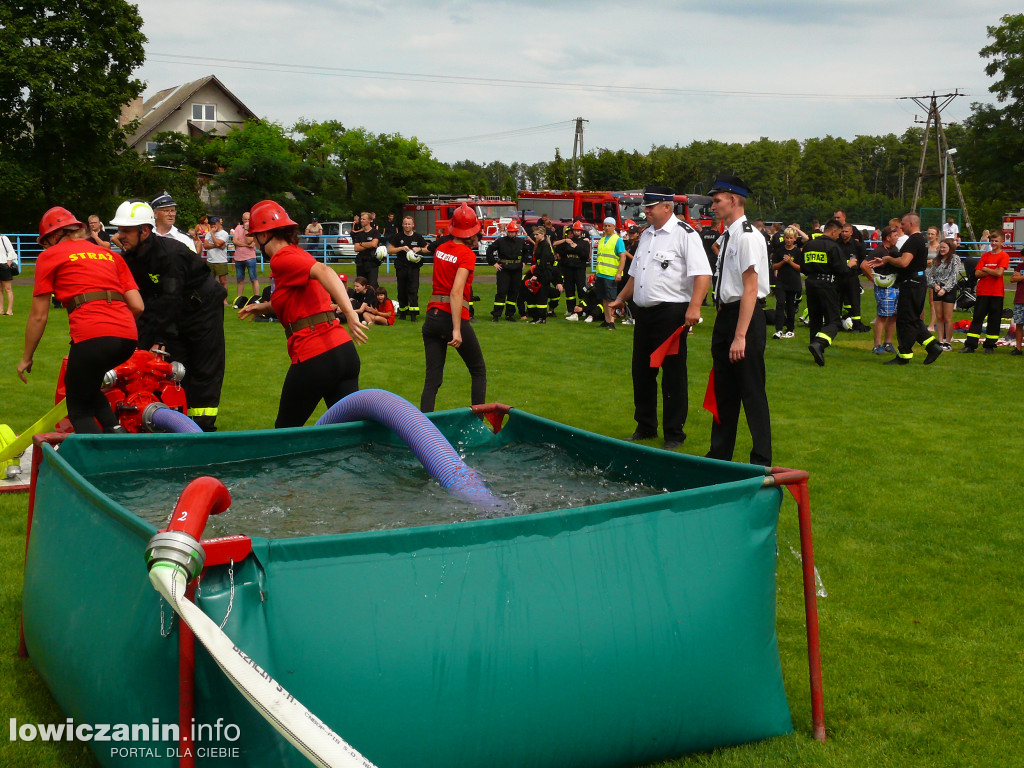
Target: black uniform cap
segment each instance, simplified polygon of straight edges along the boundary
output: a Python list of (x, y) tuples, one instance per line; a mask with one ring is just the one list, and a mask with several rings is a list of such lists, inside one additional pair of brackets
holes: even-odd
[(722, 174), (718, 174), (708, 195), (713, 195), (717, 192), (727, 192), (740, 195), (745, 198), (749, 196), (750, 191), (750, 187), (737, 176)]
[(663, 202), (674, 202), (674, 191), (670, 188), (662, 186), (646, 186), (643, 191), (643, 200), (644, 206), (652, 205)]
[(165, 190), (162, 194), (153, 199), (150, 203), (151, 208), (155, 209), (169, 207), (176, 207), (176, 203), (172, 196)]

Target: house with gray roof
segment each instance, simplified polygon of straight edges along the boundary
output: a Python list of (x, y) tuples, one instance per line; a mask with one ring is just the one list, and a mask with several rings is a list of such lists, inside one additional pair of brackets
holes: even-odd
[(249, 119), (258, 119), (254, 113), (222, 84), (216, 76), (210, 75), (194, 81), (160, 91), (144, 101), (137, 99), (122, 110), (121, 125), (136, 119), (141, 119), (138, 130), (128, 138), (129, 146), (142, 155), (152, 154), (157, 147), (152, 137), (163, 131), (172, 131), (194, 137), (204, 134), (224, 135), (233, 127), (239, 126)]

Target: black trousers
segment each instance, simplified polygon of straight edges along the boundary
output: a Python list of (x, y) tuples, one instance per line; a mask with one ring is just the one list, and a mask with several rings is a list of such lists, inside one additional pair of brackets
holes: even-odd
[(566, 300), (566, 306), (567, 312), (571, 312), (574, 306), (579, 303), (579, 299), (584, 295), (586, 288), (586, 267), (583, 265), (575, 266), (566, 264), (562, 266), (563, 278), (563, 284)]
[(799, 290), (788, 290), (776, 284), (775, 292), (776, 298), (775, 325), (776, 330), (782, 330), (784, 326), (790, 332), (794, 331), (795, 325), (796, 311), (799, 301)]
[(75, 432), (80, 434), (106, 432), (118, 425), (118, 420), (101, 390), (104, 374), (127, 360), (136, 350), (136, 340), (113, 337), (100, 337), (71, 344), (64, 380), (69, 420)]
[(358, 382), (360, 370), (360, 360), (353, 341), (349, 341), (305, 361), (291, 365), (286, 375), (281, 394), (275, 428), (303, 426), (322, 399), (329, 408), (340, 399), (358, 390)]
[[(657, 386), (658, 368), (651, 367), (649, 355), (683, 324), (689, 303), (664, 303), (651, 307), (636, 306), (632, 359), (632, 375), (635, 419), (639, 434), (657, 435)], [(665, 440), (685, 441), (686, 435), (683, 429), (688, 411), (687, 348), (687, 332), (680, 334), (678, 354), (666, 356), (661, 367), (662, 381), (663, 433)]]
[(861, 287), (858, 274), (850, 272), (838, 278), (842, 301), (843, 316), (849, 317), (854, 321), (859, 321), (861, 318)]
[(899, 290), (896, 311), (896, 329), (898, 353), (899, 357), (909, 359), (913, 357), (913, 348), (915, 341), (925, 347), (935, 340), (934, 334), (930, 332), (921, 317), (926, 300), (927, 288), (923, 282), (911, 281), (904, 281), (898, 284)]
[[(452, 314), (434, 308), (428, 311), (421, 331), (425, 349), (426, 371), (424, 385), (421, 397), (420, 410), (425, 413), (434, 411), (436, 395), (442, 383), (448, 345), (453, 336)], [(462, 343), (457, 350), (471, 375), (471, 404), (475, 405), (484, 403), (486, 395), (486, 366), (478, 340), (471, 323), (463, 320), (461, 324)]]
[(1003, 296), (995, 296), (977, 295), (972, 320), (965, 344), (965, 348), (976, 349), (984, 331), (984, 348), (994, 348), (1000, 335), (1003, 305)]
[(420, 283), (419, 279), (420, 266), (407, 267), (396, 267), (397, 292), (396, 299), (401, 311), (411, 313), (415, 316), (420, 310), (418, 296)]
[(516, 317), (517, 301), (522, 281), (522, 266), (516, 266), (502, 265), (501, 270), (496, 272), (496, 293), (492, 312), (492, 316), (496, 318), (501, 316), (503, 311), (506, 317)]
[(548, 278), (551, 284), (548, 293), (548, 297), (547, 314), (554, 314), (557, 310), (558, 305), (561, 293), (556, 286), (560, 284), (565, 288), (563, 281), (561, 264), (560, 266), (551, 268), (548, 272)]
[(380, 264), (373, 255), (367, 257), (360, 254), (356, 258), (356, 273), (357, 277), (365, 277), (370, 285), (375, 287), (378, 285), (379, 269)]
[(224, 314), (223, 297), (203, 302), (185, 323), (179, 325), (177, 338), (165, 346), (171, 359), (180, 362), (186, 368), (182, 386), (186, 393), (189, 417), (205, 431), (215, 431), (226, 360), (224, 330)]
[(707, 457), (731, 461), (735, 447), (740, 405), (742, 404), (752, 439), (750, 463), (771, 466), (772, 462), (771, 429), (766, 389), (764, 354), (766, 342), (766, 323), (760, 300), (754, 310), (746, 335), (745, 358), (732, 364), (729, 359), (729, 352), (735, 333), (739, 311), (739, 301), (722, 306), (717, 313), (711, 343), (715, 391), (720, 422), (712, 425), (710, 448)]
[(806, 288), (810, 341), (818, 340), (828, 346), (833, 342), (841, 327), (839, 298), (834, 283), (818, 281), (812, 277), (807, 279)]

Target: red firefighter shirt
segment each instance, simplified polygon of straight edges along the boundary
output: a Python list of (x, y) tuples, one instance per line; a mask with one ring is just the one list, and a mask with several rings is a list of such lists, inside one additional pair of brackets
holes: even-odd
[[(297, 246), (288, 245), (275, 253), (270, 262), (274, 290), (271, 296), (271, 304), (281, 323), (286, 326), (296, 321), (320, 313), (332, 313), (331, 297), (320, 283), (309, 274), (316, 262), (312, 256)], [(350, 341), (350, 335), (335, 319), (331, 324), (321, 323), (298, 330), (288, 338), (288, 353), (293, 364), (302, 362)]]
[[(121, 294), (138, 289), (129, 269), (120, 255), (86, 240), (65, 240), (42, 251), (37, 260), (33, 296), (48, 296), (53, 293), (61, 303), (69, 303), (75, 296), (98, 291), (113, 291)], [(69, 313), (69, 328), (72, 342), (76, 343), (100, 337), (112, 337), (137, 340), (138, 334), (134, 316), (124, 302), (95, 300), (85, 303)]]
[[(1005, 289), (1003, 276), (997, 277), (985, 274), (977, 279), (976, 295), (1003, 297)], [(982, 254), (976, 266), (977, 271), (984, 268), (1000, 268), (1007, 269), (1009, 265), (1009, 256), (1004, 250), (997, 254), (988, 252)]]
[[(469, 273), (463, 292), (463, 304), (461, 318), (467, 322), (470, 318), (468, 308), (472, 294), (471, 287), (476, 260), (476, 256), (472, 249), (462, 243), (451, 241), (439, 246), (434, 255), (432, 295), (449, 296), (453, 287), (458, 269), (465, 268)], [(431, 300), (427, 309), (436, 308), (451, 314), (451, 305)]]

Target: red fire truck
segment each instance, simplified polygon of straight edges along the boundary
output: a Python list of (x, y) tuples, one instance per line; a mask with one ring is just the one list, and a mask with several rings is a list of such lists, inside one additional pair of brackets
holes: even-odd
[[(639, 223), (644, 220), (642, 190), (613, 191), (539, 190), (535, 191), (521, 191), (518, 196), (519, 209), (525, 213), (524, 219), (528, 222), (545, 214), (555, 221), (569, 222), (578, 218), (600, 229), (604, 218), (615, 217), (619, 231), (625, 229), (624, 222), (630, 219)], [(710, 205), (711, 198), (699, 195), (675, 195), (675, 213), (695, 227), (711, 223)]]
[(1024, 241), (1024, 208), (1016, 212), (1006, 214), (1003, 219), (1003, 228), (1002, 232), (1005, 245), (1004, 248), (1024, 251), (1021, 245)]
[(481, 240), (492, 239), (498, 235), (500, 227), (518, 216), (515, 202), (506, 197), (466, 195), (432, 195), (420, 197), (410, 197), (409, 202), (403, 205), (403, 215), (413, 215), (416, 231), (426, 236), (439, 237), (447, 233), (450, 218), (463, 202), (468, 203), (474, 210), (481, 224)]

